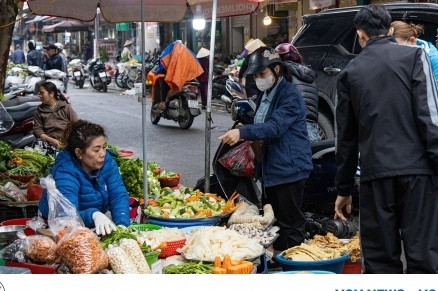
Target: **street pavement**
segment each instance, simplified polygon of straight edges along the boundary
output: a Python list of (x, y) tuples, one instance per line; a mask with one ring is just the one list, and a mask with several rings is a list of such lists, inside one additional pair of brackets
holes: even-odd
[[(70, 82), (68, 88), (69, 100), (80, 118), (101, 124), (105, 127), (109, 143), (116, 146), (120, 149), (134, 150), (135, 158), (143, 159), (143, 145), (145, 144), (146, 152), (146, 160), (157, 162), (164, 170), (182, 173), (181, 184), (187, 186), (194, 186), (198, 179), (205, 176), (206, 148), (206, 136), (205, 132), (206, 124), (206, 116), (204, 112), (196, 117), (191, 128), (186, 130), (179, 128), (178, 124), (170, 120), (161, 119), (157, 125), (152, 124), (149, 116), (151, 105), (151, 98), (147, 94), (145, 126), (146, 143), (143, 144), (142, 123), (142, 106), (136, 95), (128, 95), (112, 82), (106, 93), (95, 91), (87, 82), (82, 90)], [(212, 173), (211, 165), (216, 150), (220, 144), (218, 138), (232, 126), (233, 122), (220, 100), (212, 100), (212, 126), (210, 144), (210, 167), (207, 172)]]

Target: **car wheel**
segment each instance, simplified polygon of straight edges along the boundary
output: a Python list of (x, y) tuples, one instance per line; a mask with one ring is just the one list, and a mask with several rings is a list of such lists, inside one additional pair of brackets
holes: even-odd
[(318, 123), (319, 139), (321, 140), (333, 138), (335, 137), (334, 128), (331, 121), (330, 120), (325, 113), (321, 112), (318, 115)]

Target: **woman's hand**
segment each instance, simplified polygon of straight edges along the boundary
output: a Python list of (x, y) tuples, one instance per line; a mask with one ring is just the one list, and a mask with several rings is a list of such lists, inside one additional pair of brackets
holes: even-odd
[(239, 142), (240, 138), (240, 133), (239, 129), (234, 129), (230, 130), (223, 135), (217, 138), (223, 142), (232, 146)]

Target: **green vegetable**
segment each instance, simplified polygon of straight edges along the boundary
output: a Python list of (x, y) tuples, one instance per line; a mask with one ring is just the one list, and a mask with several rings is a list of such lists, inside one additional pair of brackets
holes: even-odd
[(167, 274), (212, 274), (213, 266), (212, 264), (200, 262), (189, 262), (187, 263), (182, 265), (172, 266), (167, 267), (163, 269), (164, 273)]
[(106, 235), (101, 238), (100, 243), (103, 249), (106, 249), (110, 244), (114, 244), (118, 245), (120, 240), (124, 238), (137, 240), (136, 236), (132, 233), (132, 230), (127, 228), (118, 226), (116, 231), (111, 232), (110, 234)]
[(12, 151), (12, 147), (9, 144), (4, 141), (0, 141), (0, 161), (7, 161), (13, 157)]

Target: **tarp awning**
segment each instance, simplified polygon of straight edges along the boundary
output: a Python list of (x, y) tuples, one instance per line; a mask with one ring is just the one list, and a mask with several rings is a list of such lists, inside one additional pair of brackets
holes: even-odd
[(70, 32), (83, 31), (89, 30), (89, 25), (79, 21), (73, 20), (64, 20), (62, 21), (52, 25), (47, 25), (43, 26), (42, 31), (42, 32), (47, 33), (54, 33), (68, 31)]

